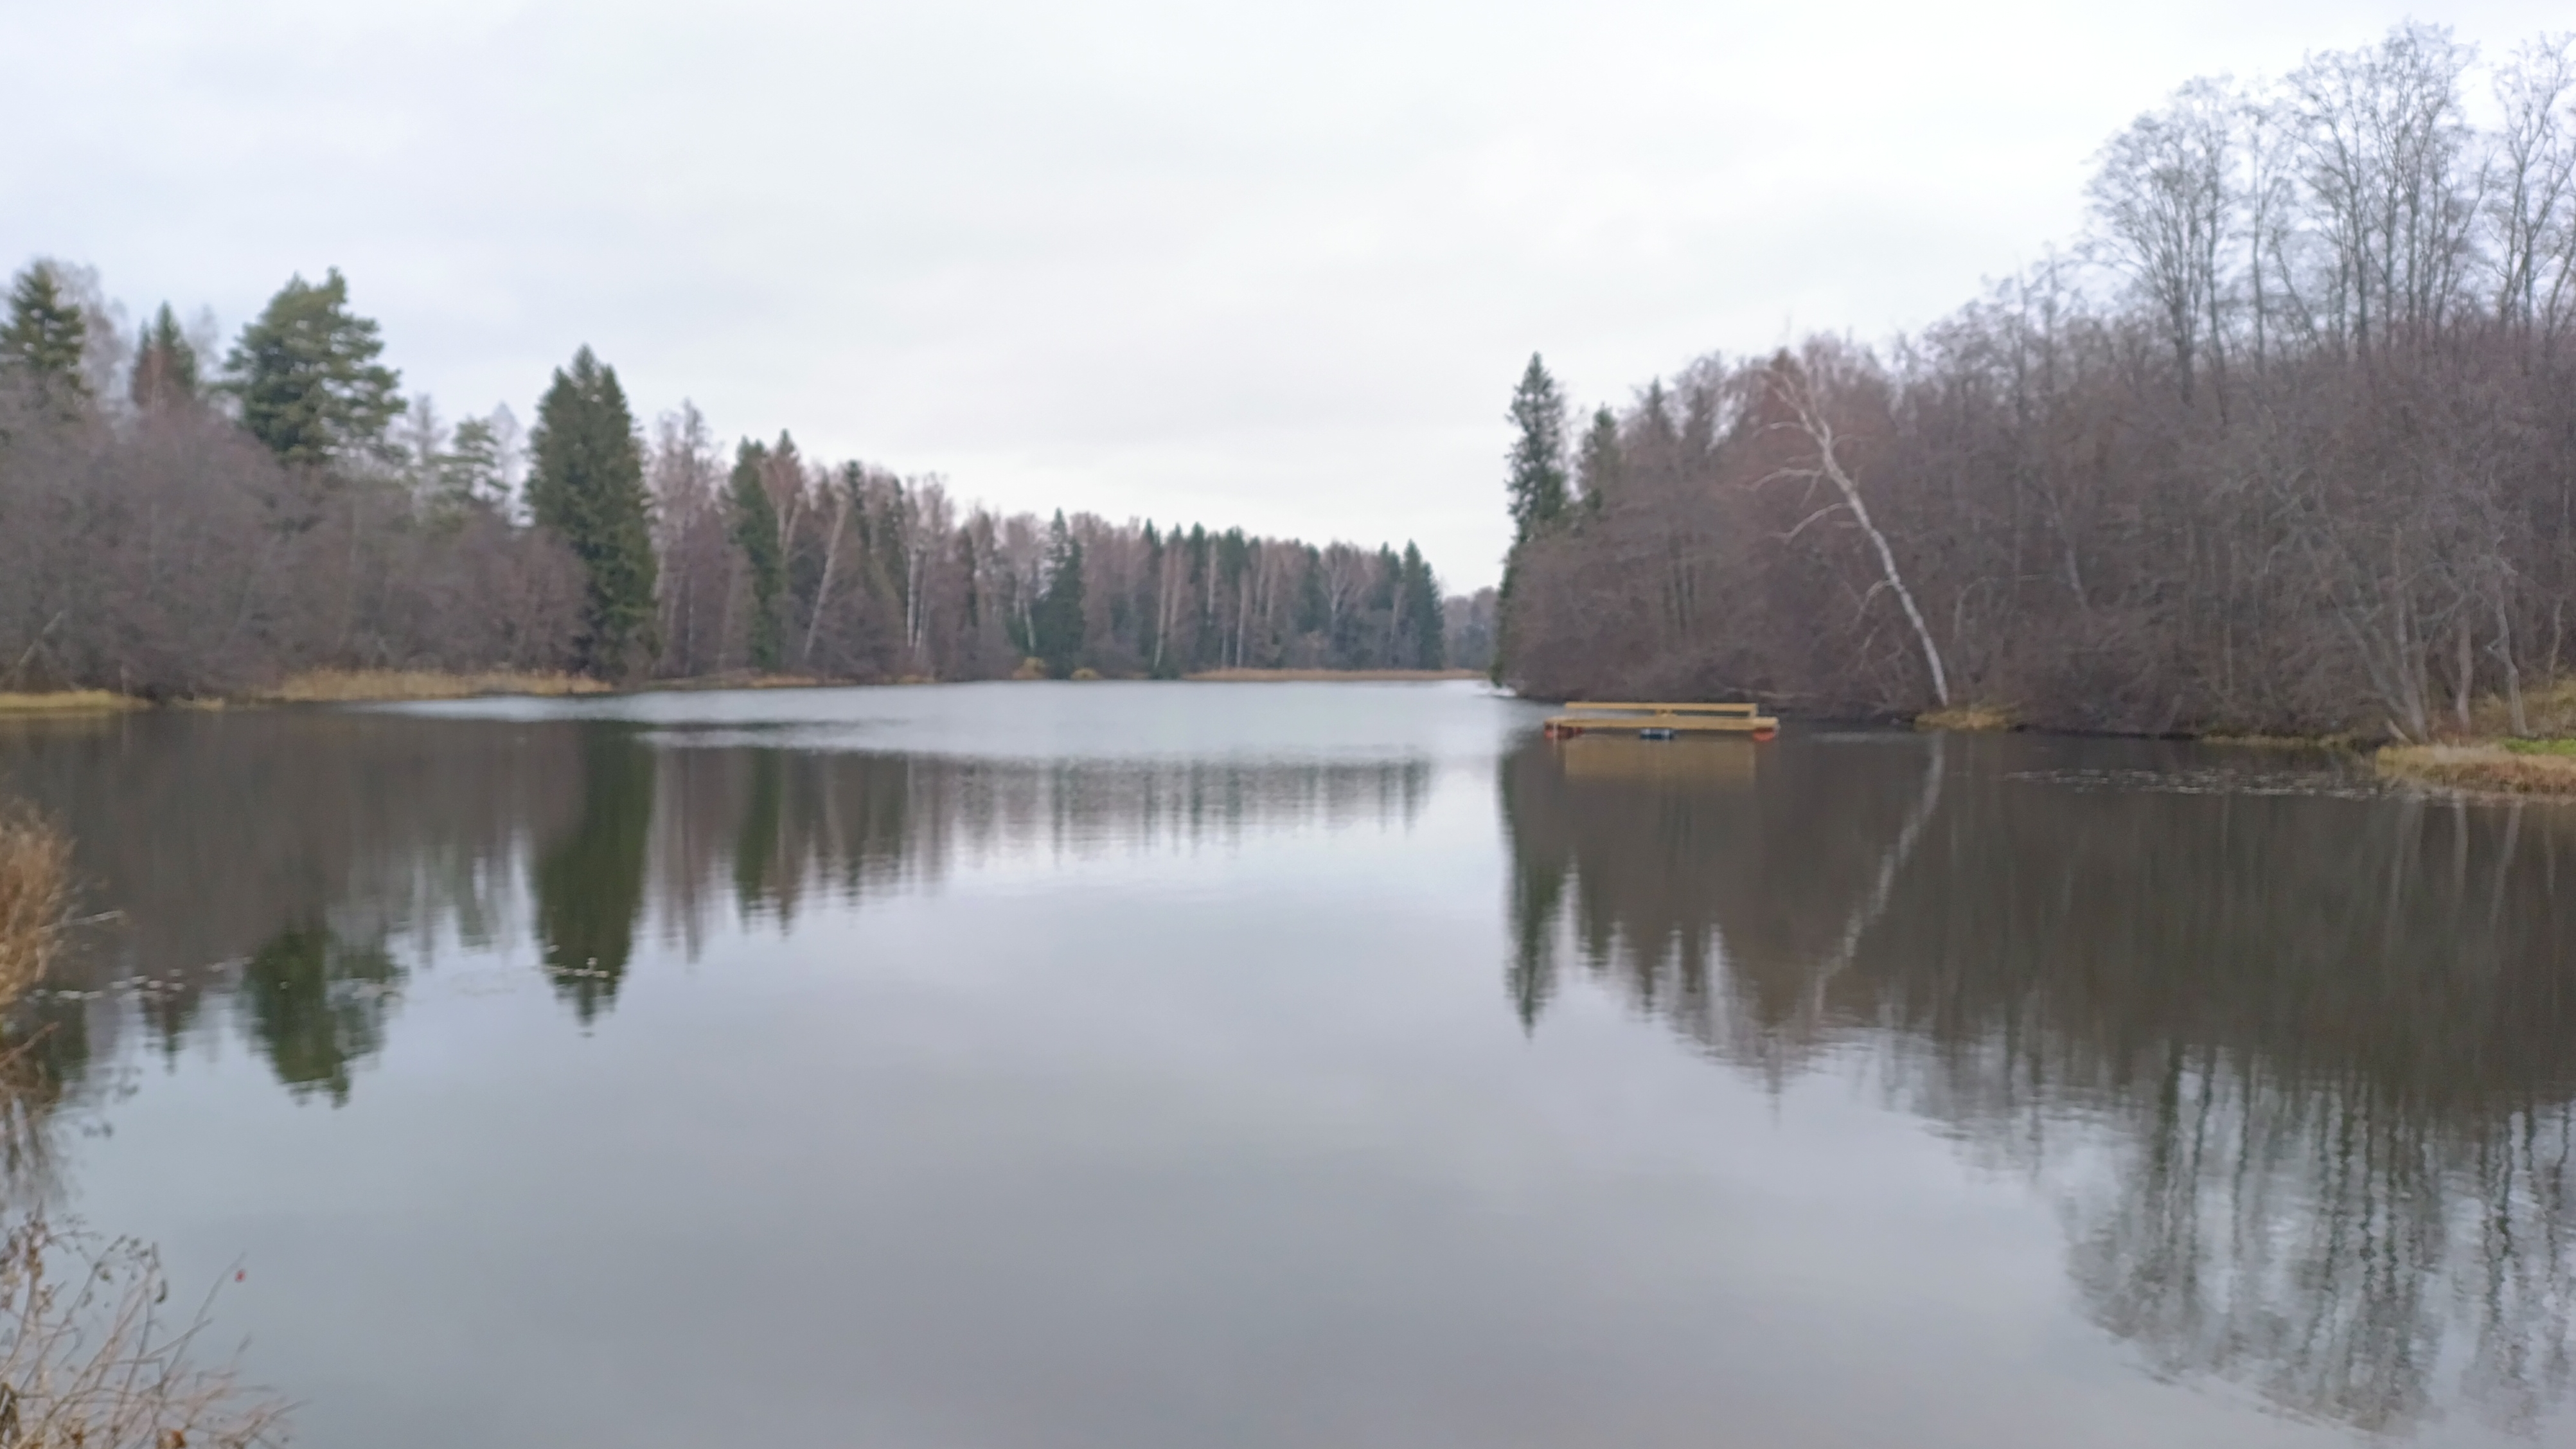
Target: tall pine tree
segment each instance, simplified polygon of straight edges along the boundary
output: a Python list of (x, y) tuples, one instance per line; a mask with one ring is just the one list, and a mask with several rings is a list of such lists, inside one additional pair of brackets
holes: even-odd
[(1516, 540), (1523, 541), (1562, 516), (1568, 499), (1566, 405), (1555, 381), (1546, 370), (1539, 354), (1533, 354), (1515, 391), (1508, 416), (1518, 432), (1509, 456), (1508, 487), (1510, 512), (1516, 527)]
[(88, 399), (88, 388), (81, 371), (88, 330), (79, 302), (67, 294), (53, 262), (39, 260), (18, 273), (10, 290), (7, 325), (0, 327), (0, 373), (11, 374), (49, 403), (67, 409), (76, 409)]
[(1516, 535), (1506, 558), (1500, 592), (1504, 622), (1491, 673), (1498, 683), (1503, 679), (1509, 662), (1509, 617), (1522, 552), (1532, 538), (1562, 518), (1568, 501), (1566, 405), (1558, 386), (1534, 352), (1513, 395), (1508, 415), (1517, 432), (1508, 457), (1507, 495)]
[(450, 512), (476, 506), (500, 512), (508, 502), (508, 485), (502, 435), (491, 417), (468, 417), (457, 425), (446, 450), (438, 457), (436, 471), (438, 503)]
[(197, 352), (180, 328), (172, 308), (165, 302), (141, 333), (129, 382), (129, 397), (138, 409), (148, 414), (187, 406), (198, 401), (200, 382)]
[(226, 359), (225, 390), (240, 400), (242, 425), (287, 464), (317, 467), (364, 458), (390, 459), (389, 426), (405, 405), (399, 393), (399, 373), (377, 362), (383, 346), (376, 321), (349, 312), (347, 283), (335, 267), (318, 287), (295, 275), (271, 300), (259, 318), (247, 326)]
[(657, 651), (655, 595), (656, 571), (640, 446), (633, 417), (616, 375), (584, 345), (567, 369), (556, 370), (530, 435), (531, 472), (525, 493), (534, 521), (558, 534), (582, 564), (587, 582), (583, 627), (576, 645), (580, 669), (600, 678), (624, 678), (642, 670)]
[(730, 535), (745, 558), (754, 607), (748, 631), (751, 667), (770, 673), (780, 668), (782, 652), (781, 597), (786, 579), (778, 513), (763, 480), (770, 454), (764, 445), (746, 439), (740, 443), (729, 486)]

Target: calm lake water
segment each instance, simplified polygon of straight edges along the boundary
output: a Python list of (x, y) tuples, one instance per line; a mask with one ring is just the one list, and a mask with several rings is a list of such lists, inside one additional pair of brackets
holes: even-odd
[(1101, 685), (782, 692), (21, 723), (0, 728), (0, 789), (33, 796), (75, 827), (94, 911), (44, 1044), (66, 1083), (47, 1160), (19, 1162), (9, 1190), (161, 1244), (182, 1287), (225, 1281), (216, 1331), (301, 1404), (298, 1441), (314, 1445), (1417, 1446), (2098, 1446), (2575, 1443), (2576, 808), (2465, 806), (2388, 793), (2333, 757), (2143, 743), (1796, 729), (1775, 744), (1539, 740), (1539, 710), (1465, 685)]

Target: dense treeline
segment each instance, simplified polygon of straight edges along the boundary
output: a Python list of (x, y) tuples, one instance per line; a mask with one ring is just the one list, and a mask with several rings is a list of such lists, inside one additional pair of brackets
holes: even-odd
[(908, 480), (862, 463), (820, 464), (805, 459), (791, 435), (722, 452), (695, 409), (661, 418), (651, 447), (650, 474), (663, 576), (659, 621), (666, 669), (691, 676), (753, 668), (853, 678), (986, 678), (1036, 672), (1168, 677), (1217, 668), (1442, 668), (1448, 659), (1444, 605), (1433, 572), (1416, 547), (1374, 549), (1108, 521), (1093, 515), (1004, 515), (958, 504), (938, 478)]
[[(2078, 258), (2052, 261), (1884, 352), (1825, 336), (1767, 357), (1703, 359), (1572, 432), (1556, 384), (1534, 358), (1516, 397), (1512, 495), (1519, 536), (1506, 577), (1504, 676), (1537, 694), (1750, 694), (1825, 712), (1887, 712), (1998, 704), (2035, 723), (2120, 730), (2373, 729), (2418, 736), (2466, 722), (2473, 697), (2502, 697), (2519, 727), (2523, 694), (2565, 668), (2576, 571), (2576, 76), (2564, 38), (2532, 43), (2485, 69), (2446, 30), (2410, 24), (2363, 51), (2318, 54), (2275, 85), (2196, 80), (2106, 145), (2089, 190), (2097, 228)], [(2492, 98), (2492, 124), (2470, 123), (2471, 94)]]
[(686, 404), (644, 436), (614, 370), (585, 348), (553, 380), (525, 432), (507, 407), (449, 425), (426, 396), (404, 400), (374, 322), (352, 312), (342, 276), (290, 281), (215, 365), (211, 328), (184, 329), (167, 305), (130, 339), (87, 270), (39, 260), (15, 277), (0, 338), (0, 690), (93, 686), (161, 696), (236, 690), (313, 668), (573, 671), (613, 680), (767, 672), (856, 681), (1086, 674), (1171, 676), (1217, 668), (1442, 668), (1456, 649), (1464, 667), (1484, 667), (1493, 631), (1491, 600), (1444, 600), (1421, 553), (1057, 515), (1052, 521), (960, 505), (939, 480), (806, 459), (789, 436), (721, 452), (704, 419)]

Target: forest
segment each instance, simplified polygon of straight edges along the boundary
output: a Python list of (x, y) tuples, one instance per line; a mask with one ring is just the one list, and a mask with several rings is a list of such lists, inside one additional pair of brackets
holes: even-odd
[(375, 321), (353, 311), (343, 276), (290, 280), (220, 356), (211, 322), (186, 327), (168, 304), (130, 335), (90, 269), (41, 258), (15, 275), (0, 336), (0, 692), (96, 688), (152, 699), (238, 694), (313, 670), (574, 672), (612, 683), (765, 676), (860, 682), (1038, 677), (1174, 677), (1221, 669), (1483, 669), (1491, 656), (1493, 598), (1446, 600), (1418, 548), (1324, 543), (1060, 513), (1006, 515), (957, 499), (940, 478), (806, 456), (790, 435), (724, 447), (689, 403), (642, 426), (613, 368), (585, 348), (556, 373), (526, 428), (507, 407), (450, 422), (427, 395), (405, 396)]
[(2567, 36), (2530, 41), (2488, 64), (2443, 28), (2407, 23), (2367, 48), (2315, 54), (2277, 81), (2194, 80), (2109, 140), (2093, 160), (2087, 235), (1937, 322), (1880, 347), (1822, 334), (1766, 354), (1705, 357), (1580, 420), (1538, 357), (1514, 394), (1510, 492), (1516, 535), (1503, 592), (1499, 677), (1541, 697), (1754, 697), (1811, 713), (1872, 717), (1972, 710), (2044, 727), (2150, 733), (2367, 733), (2421, 739), (2491, 711), (2523, 734), (2526, 701), (2566, 673), (2576, 572), (2576, 77)]

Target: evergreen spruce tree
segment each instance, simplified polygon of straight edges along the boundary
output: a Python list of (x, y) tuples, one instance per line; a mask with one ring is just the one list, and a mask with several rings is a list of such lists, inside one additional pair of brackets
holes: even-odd
[(1064, 678), (1081, 666), (1086, 642), (1082, 545), (1074, 538), (1060, 509), (1051, 522), (1045, 564), (1045, 584), (1034, 615), (1036, 652), (1052, 677)]
[(1297, 628), (1300, 633), (1321, 635), (1329, 626), (1331, 609), (1325, 586), (1326, 582), (1321, 550), (1310, 544), (1302, 547), (1297, 592)]
[(0, 328), (0, 371), (17, 377), (50, 404), (69, 410), (77, 410), (88, 399), (88, 386), (81, 373), (88, 328), (78, 301), (67, 294), (54, 264), (40, 259), (18, 273), (10, 290), (7, 324)]
[(227, 357), (224, 389), (239, 400), (243, 426), (288, 464), (318, 467), (363, 458), (392, 459), (387, 430), (405, 406), (399, 392), (399, 373), (376, 362), (383, 348), (377, 323), (348, 311), (346, 282), (335, 267), (318, 287), (293, 276), (242, 334)]
[(171, 307), (164, 302), (151, 322), (142, 329), (129, 382), (129, 398), (138, 409), (148, 414), (185, 407), (198, 402), (200, 385), (199, 361), (195, 349), (182, 332)]
[(1412, 668), (1439, 669), (1445, 667), (1444, 633), (1442, 603), (1435, 576), (1417, 546), (1409, 540), (1400, 564), (1403, 622), (1411, 637)]
[(751, 666), (756, 670), (774, 673), (781, 665), (783, 638), (779, 604), (786, 578), (778, 515), (763, 480), (770, 454), (766, 446), (746, 439), (740, 445), (729, 485), (730, 534), (745, 558), (754, 605), (748, 631)]
[(632, 414), (613, 368), (603, 365), (585, 345), (567, 369), (556, 370), (530, 435), (531, 472), (526, 495), (534, 522), (557, 533), (582, 564), (587, 582), (583, 627), (576, 644), (579, 668), (598, 677), (622, 678), (641, 670), (657, 651), (655, 598), (656, 564), (650, 537), (650, 505), (644, 484), (641, 451)]
[(1583, 502), (1589, 510), (1597, 512), (1617, 483), (1621, 462), (1617, 421), (1610, 408), (1604, 406), (1597, 410), (1579, 446), (1577, 475)]
[(1490, 670), (1496, 683), (1503, 681), (1509, 661), (1509, 617), (1522, 551), (1532, 538), (1562, 517), (1569, 497), (1566, 464), (1566, 406), (1561, 393), (1538, 353), (1533, 354), (1517, 386), (1507, 416), (1518, 431), (1508, 457), (1507, 496), (1516, 534), (1506, 557), (1500, 592), (1505, 623)]
[(1509, 456), (1508, 494), (1517, 541), (1524, 541), (1562, 515), (1568, 499), (1566, 406), (1562, 395), (1538, 354), (1533, 354), (1515, 391), (1508, 415), (1518, 432)]

